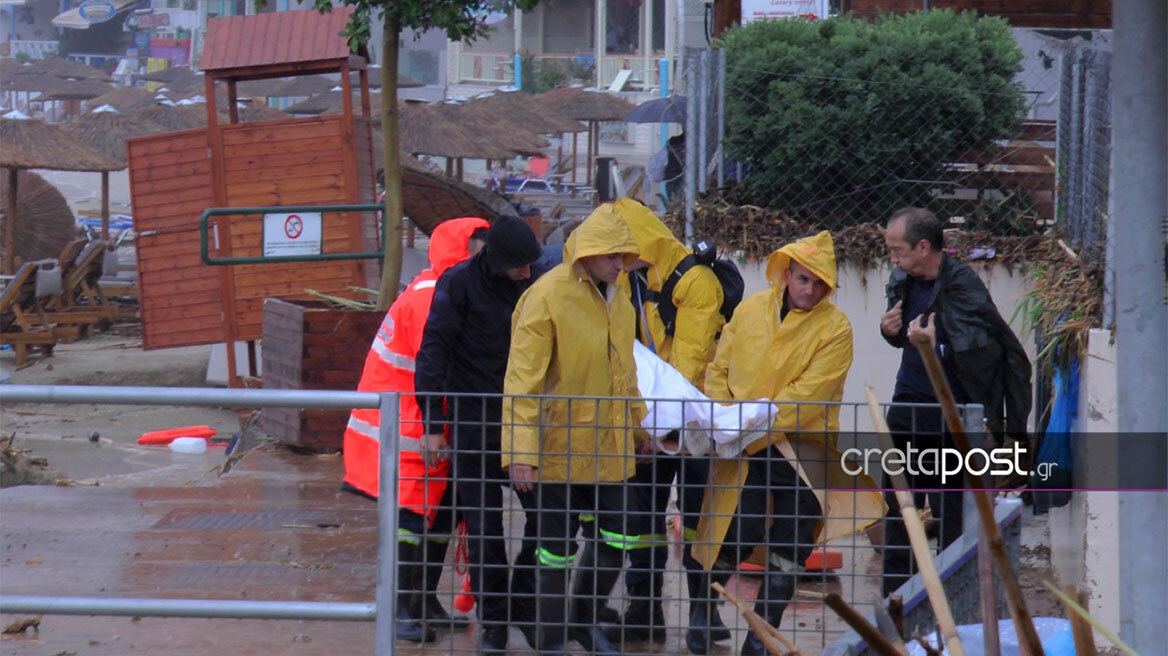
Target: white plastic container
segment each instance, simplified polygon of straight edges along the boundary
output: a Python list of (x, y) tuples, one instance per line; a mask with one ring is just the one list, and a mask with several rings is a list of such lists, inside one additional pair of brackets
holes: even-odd
[(169, 446), (171, 451), (176, 453), (201, 454), (207, 452), (207, 443), (206, 439), (198, 437), (179, 437), (171, 441)]

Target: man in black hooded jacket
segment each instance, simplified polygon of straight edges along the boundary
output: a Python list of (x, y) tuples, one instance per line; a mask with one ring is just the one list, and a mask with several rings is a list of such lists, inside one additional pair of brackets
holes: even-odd
[(541, 256), (541, 248), (530, 227), (517, 217), (503, 215), (492, 222), (483, 251), (447, 270), (438, 280), (415, 367), (415, 386), (424, 421), (423, 456), (430, 467), (436, 458), (446, 458), (442, 425), (449, 425), (454, 456), (454, 475), (459, 509), (467, 524), (471, 578), (480, 624), (481, 653), (500, 654), (506, 651), (510, 597), (519, 598), (533, 590), (533, 557), (525, 550), (515, 565), (532, 564), (525, 571), (517, 571), (509, 594), (508, 562), (503, 535), (503, 488), (510, 480), (500, 466), (501, 398), (510, 345), (511, 319), (515, 304), (532, 280), (532, 264)]
[[(944, 251), (942, 225), (933, 213), (923, 208), (906, 207), (893, 213), (886, 226), (885, 239), (895, 268), (886, 287), (888, 310), (881, 318), (880, 333), (891, 346), (903, 349), (893, 397), (894, 403), (937, 404), (921, 355), (908, 336), (919, 330), (931, 339), (957, 403), (977, 403), (984, 406), (986, 427), (1000, 446), (1004, 439), (1027, 441), (1026, 424), (1031, 407), (1031, 365), (1017, 337), (999, 313), (985, 285), (968, 264), (949, 258)], [(940, 544), (942, 549), (956, 540), (963, 530), (963, 476), (950, 477), (945, 482), (940, 475), (922, 473), (908, 475), (910, 488), (928, 489), (929, 506), (940, 525)], [(944, 427), (939, 409), (895, 405), (889, 409), (887, 420), (897, 447), (903, 450), (909, 444), (918, 449), (954, 447)], [(883, 592), (887, 597), (911, 575), (909, 543), (894, 494), (887, 493), (889, 511), (885, 521), (884, 578)], [(927, 493), (917, 492), (915, 503), (920, 508)], [(956, 487), (959, 491), (943, 492), (939, 489)]]

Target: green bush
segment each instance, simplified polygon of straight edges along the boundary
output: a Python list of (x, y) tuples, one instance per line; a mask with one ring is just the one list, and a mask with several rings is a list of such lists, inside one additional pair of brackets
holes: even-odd
[(927, 204), (934, 190), (947, 190), (933, 181), (946, 180), (946, 165), (968, 150), (992, 150), (994, 141), (1014, 134), (1024, 115), (1025, 102), (1012, 80), (1023, 58), (1004, 20), (943, 10), (882, 17), (872, 22), (842, 16), (821, 21), (792, 20), (760, 21), (729, 31), (722, 41), (727, 50), (726, 105), (727, 155), (748, 165), (748, 174), (736, 200), (781, 210), (793, 217), (833, 229), (884, 218), (895, 208), (911, 204)]

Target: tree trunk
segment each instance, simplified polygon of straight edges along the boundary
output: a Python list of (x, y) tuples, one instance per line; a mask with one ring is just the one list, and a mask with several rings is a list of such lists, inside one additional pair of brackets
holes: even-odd
[(403, 216), (401, 168), (397, 97), (400, 21), (394, 11), (386, 11), (383, 28), (381, 80), (381, 116), (384, 156), (383, 162), (385, 199), (383, 234), (384, 242), (384, 255), (381, 280), (378, 296), (377, 309), (386, 311), (396, 297), (400, 282), (402, 258), (402, 220)]

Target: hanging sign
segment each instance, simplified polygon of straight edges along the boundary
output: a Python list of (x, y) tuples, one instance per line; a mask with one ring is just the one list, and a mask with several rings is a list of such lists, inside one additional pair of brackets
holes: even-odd
[(116, 14), (116, 9), (112, 2), (108, 0), (85, 0), (78, 8), (78, 13), (82, 19), (90, 23), (100, 23), (110, 20)]
[(828, 18), (828, 0), (741, 0), (741, 16), (743, 25), (755, 20), (776, 19), (803, 18), (814, 20)]
[(317, 212), (299, 213), (271, 213), (264, 216), (263, 256), (313, 255), (322, 253), (321, 213)]

